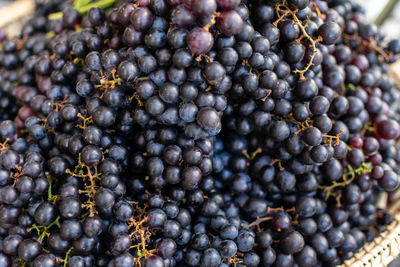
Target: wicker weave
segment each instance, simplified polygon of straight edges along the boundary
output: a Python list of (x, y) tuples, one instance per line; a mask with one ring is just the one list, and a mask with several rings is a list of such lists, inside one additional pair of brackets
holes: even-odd
[(400, 201), (397, 201), (389, 210), (390, 214), (394, 214), (394, 220), (392, 224), (388, 226), (385, 232), (381, 233), (379, 237), (375, 238), (373, 242), (367, 244), (352, 258), (344, 263), (342, 267), (348, 266), (355, 267), (382, 267), (387, 266), (395, 259), (400, 255)]
[(21, 28), (26, 17), (33, 13), (35, 7), (34, 0), (18, 0), (0, 9), (0, 27), (6, 30), (8, 36), (13, 36), (17, 35)]

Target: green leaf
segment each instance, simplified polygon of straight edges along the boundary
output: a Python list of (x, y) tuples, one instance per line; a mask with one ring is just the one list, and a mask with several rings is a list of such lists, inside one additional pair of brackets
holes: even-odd
[(58, 12), (50, 14), (48, 18), (50, 19), (48, 20), (58, 20), (62, 19), (63, 13), (61, 12)]
[[(94, 7), (98, 7), (105, 10), (113, 6), (118, 0), (102, 0), (95, 2), (94, 3), (89, 0), (77, 0), (73, 3), (75, 8), (81, 15), (85, 16), (90, 9), (90, 8)], [(63, 14), (62, 12), (58, 12), (49, 15), (49, 20), (57, 20), (62, 18)]]
[(93, 3), (88, 4), (78, 9), (78, 10), (82, 15), (86, 15), (86, 14), (90, 9), (90, 8), (94, 7), (98, 7), (105, 10), (113, 6), (118, 0), (100, 0), (100, 1)]
[(73, 7), (76, 9), (82, 8), (82, 7), (87, 5), (91, 3), (91, 0), (75, 0), (73, 4)]

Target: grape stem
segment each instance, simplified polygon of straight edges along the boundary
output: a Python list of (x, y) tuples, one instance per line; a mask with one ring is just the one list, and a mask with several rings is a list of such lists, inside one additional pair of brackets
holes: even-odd
[(282, 171), (284, 170), (284, 166), (283, 168), (282, 163), (280, 159), (272, 159), (271, 163), (269, 164), (272, 166), (276, 164), (277, 162), (278, 164), (279, 170)]
[(262, 102), (265, 102), (270, 95), (271, 95), (272, 91), (272, 90), (269, 89), (266, 96), (260, 99)]
[(239, 253), (237, 253), (231, 258), (224, 258), (223, 261), (227, 261), (227, 263), (232, 264), (233, 264), (234, 267), (237, 267), (238, 264), (243, 264), (244, 262), (242, 258), (241, 260), (238, 256)]
[(135, 266), (141, 266), (141, 260), (143, 257), (146, 258), (154, 254), (156, 250), (148, 250), (146, 242), (153, 233), (146, 227), (142, 225), (147, 221), (147, 217), (144, 216), (146, 207), (141, 208), (136, 205), (136, 210), (139, 211), (139, 215), (136, 218), (132, 216), (128, 222), (128, 229), (134, 229), (132, 233), (129, 234), (130, 238), (135, 241), (136, 244), (129, 247), (132, 249), (136, 249), (138, 257), (135, 260)]
[(86, 190), (80, 190), (79, 193), (87, 195), (87, 201), (81, 206), (89, 211), (89, 217), (93, 217), (98, 212), (95, 208), (95, 198), (97, 186), (94, 179), (99, 179), (100, 174), (97, 169), (97, 165), (93, 167), (93, 174), (92, 172), (92, 168), (84, 164), (81, 160), (81, 155), (79, 152), (78, 159), (78, 163), (75, 167), (75, 169), (73, 172), (68, 169), (67, 168), (66, 173), (72, 176), (84, 179), (89, 179), (89, 184), (86, 180), (84, 185)]
[(88, 117), (87, 118), (85, 117), (80, 113), (78, 113), (77, 116), (83, 120), (82, 125), (78, 124), (75, 126), (84, 130), (88, 125), (93, 123), (92, 115), (91, 115)]
[[(304, 26), (303, 24), (298, 18), (296, 14), (297, 10), (292, 11), (289, 7), (285, 5), (286, 1), (281, 2), (283, 3), (278, 3), (275, 5), (278, 18), (279, 19), (274, 22), (275, 27), (281, 21), (288, 15), (292, 16), (294, 21), (299, 27), (302, 33), (302, 37), (298, 40), (305, 38), (309, 40), (311, 44), (310, 47), (312, 47), (313, 51), (309, 61), (302, 71), (298, 69), (297, 69), (292, 72), (297, 73), (300, 75), (300, 80), (304, 80), (305, 78), (304, 73), (308, 71), (310, 67), (314, 65), (313, 61), (315, 56), (316, 56), (317, 51), (316, 44), (317, 42), (322, 41), (322, 37), (320, 36), (315, 40), (307, 33), (306, 29), (307, 25)], [(280, 13), (283, 12), (283, 14)]]
[(57, 181), (57, 179), (52, 176), (48, 173), (46, 173), (46, 176), (49, 184), (48, 191), (48, 201), (51, 202), (55, 203), (58, 199), (58, 195), (53, 195), (52, 191), (52, 186), (54, 181)]
[(42, 243), (45, 237), (50, 235), (49, 230), (49, 229), (55, 225), (59, 228), (60, 228), (60, 216), (58, 216), (53, 222), (46, 226), (38, 225), (34, 225), (26, 230), (29, 232), (33, 230), (36, 230), (38, 237), (37, 241), (40, 243)]
[(20, 166), (16, 166), (15, 168), (17, 171), (13, 174), (12, 178), (14, 179), (13, 186), (15, 186), (19, 178), (24, 175), (22, 171), (22, 167)]
[(342, 182), (338, 182), (334, 181), (330, 186), (318, 186), (319, 189), (323, 189), (325, 192), (325, 198), (328, 199), (331, 195), (335, 197), (338, 204), (340, 207), (340, 198), (342, 194), (341, 188), (339, 192), (334, 192), (333, 190), (339, 187), (342, 188), (353, 182), (353, 180), (357, 177), (355, 176), (361, 174), (370, 173), (372, 170), (371, 164), (363, 162), (361, 166), (356, 169), (355, 169), (350, 165), (348, 165), (348, 171), (342, 175)]
[(274, 116), (277, 118), (282, 121), (293, 122), (300, 126), (300, 129), (295, 132), (295, 135), (297, 135), (301, 132), (305, 130), (312, 125), (313, 121), (314, 120), (307, 120), (303, 122), (301, 122), (295, 119), (292, 113), (291, 113), (286, 117)]
[(324, 134), (321, 136), (328, 138), (329, 146), (332, 146), (332, 142), (334, 138), (335, 140), (335, 144), (336, 146), (339, 145), (340, 140), (340, 136), (344, 131), (344, 129), (341, 129), (335, 136), (331, 135)]
[(209, 31), (209, 30), (216, 22), (216, 17), (217, 17), (221, 14), (218, 12), (214, 12), (216, 13), (212, 14), (211, 18), (208, 24), (207, 24), (202, 28), (204, 29), (208, 31)]
[(68, 261), (71, 257), (74, 251), (73, 247), (70, 247), (68, 251), (67, 251), (65, 256), (64, 259), (58, 259), (60, 260), (58, 261), (63, 263), (63, 267), (67, 267)]
[(262, 148), (257, 148), (256, 150), (249, 154), (247, 150), (245, 148), (242, 152), (242, 153), (247, 159), (252, 160), (260, 153), (262, 153), (263, 149), (262, 151)]
[(272, 217), (261, 217), (263, 218), (258, 218), (253, 222), (247, 225), (243, 226), (243, 229), (246, 229), (251, 228), (255, 226), (259, 227), (259, 223), (260, 224), (267, 221), (272, 220)]
[(386, 53), (382, 48), (377, 45), (372, 37), (368, 40), (365, 40), (361, 38), (358, 34), (353, 35), (349, 35), (344, 33), (342, 33), (342, 37), (347, 40), (354, 41), (359, 41), (361, 46), (361, 48), (365, 48), (370, 49), (378, 53), (383, 56), (383, 58), (387, 61), (389, 61), (391, 57), (391, 54)]
[(274, 208), (268, 207), (267, 210), (269, 212), (277, 212), (281, 211), (288, 212), (294, 212), (296, 211), (295, 207), (294, 207), (287, 209), (281, 208), (283, 207), (278, 208)]
[(322, 13), (319, 8), (315, 1), (316, 0), (311, 0), (311, 1), (313, 5), (313, 7), (312, 7), (315, 11), (318, 17), (325, 19), (323, 18), (325, 18), (325, 14), (322, 14)]
[[(258, 226), (262, 223), (273, 219), (272, 218), (271, 216), (265, 216), (267, 217), (258, 218), (253, 222), (247, 225), (243, 226), (243, 229), (246, 229), (251, 228), (255, 226), (257, 226), (259, 231), (261, 231), (260, 227)], [(285, 210), (284, 208), (274, 208), (268, 207), (266, 211), (272, 213), (281, 211), (288, 212), (294, 212), (296, 211), (295, 207)]]
[(9, 140), (9, 138), (6, 138), (4, 142), (2, 143), (0, 143), (0, 153), (4, 151), (5, 150), (10, 149), (10, 148), (7, 144)]
[(61, 110), (61, 109), (67, 102), (68, 94), (65, 94), (63, 100), (58, 101), (54, 101), (52, 100), (51, 102), (54, 106), (53, 110), (57, 112)]

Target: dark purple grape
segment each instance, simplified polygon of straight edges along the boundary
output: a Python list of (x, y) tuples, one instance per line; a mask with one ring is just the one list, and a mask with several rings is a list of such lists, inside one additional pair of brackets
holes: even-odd
[(197, 27), (198, 28), (194, 28), (188, 35), (187, 38), (187, 42), (188, 46), (193, 53), (201, 55), (207, 53), (212, 47), (214, 43), (214, 41), (213, 37), (211, 33), (205, 29)]
[(322, 37), (322, 41), (323, 43), (328, 45), (333, 44), (338, 40), (341, 34), (341, 29), (339, 25), (337, 23), (333, 22), (326, 22), (319, 27), (318, 32), (317, 30), (318, 35)]
[(235, 35), (239, 33), (242, 29), (243, 25), (243, 21), (239, 14), (235, 11), (234, 10), (230, 10), (228, 11), (224, 11), (218, 16), (217, 21), (217, 26), (220, 31), (226, 35)]
[(240, 1), (238, 0), (216, 0), (219, 6), (220, 6), (224, 9), (235, 9), (240, 3)]
[(186, 6), (182, 5), (178, 5), (172, 10), (171, 15), (171, 21), (176, 25), (180, 27), (186, 27), (190, 26), (194, 24), (196, 20), (196, 17), (193, 11), (187, 8)]
[(139, 7), (135, 9), (134, 9), (130, 17), (130, 21), (134, 28), (138, 31), (143, 31), (148, 29), (151, 25), (154, 17), (151, 11), (151, 10), (146, 7)]
[(397, 138), (400, 134), (400, 127), (398, 123), (396, 121), (392, 120), (386, 120), (378, 122), (378, 128), (377, 126), (378, 135), (385, 139), (393, 139)]
[(280, 246), (284, 253), (290, 254), (294, 254), (299, 252), (304, 248), (305, 242), (303, 237), (300, 233), (296, 231), (293, 231), (286, 234), (285, 234), (280, 243)]
[(217, 9), (217, 5), (216, 0), (194, 0), (193, 2), (193, 6), (190, 6), (192, 9), (198, 16), (205, 17), (211, 16), (216, 10)]

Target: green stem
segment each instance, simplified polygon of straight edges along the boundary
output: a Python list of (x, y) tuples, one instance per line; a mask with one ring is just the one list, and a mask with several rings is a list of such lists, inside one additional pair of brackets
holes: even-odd
[(66, 253), (65, 257), (63, 261), (64, 265), (63, 263), (63, 267), (66, 267), (69, 259), (74, 250), (73, 251), (73, 247), (71, 247)]
[(74, 8), (77, 9), (78, 9), (88, 4), (90, 4), (91, 0), (75, 0), (73, 4)]
[(118, 0), (101, 0), (97, 2), (87, 5), (78, 10), (82, 15), (85, 15), (90, 9), (90, 8), (94, 7), (98, 7), (104, 9), (105, 9), (109, 8), (115, 4)]
[(56, 178), (55, 178), (49, 174), (47, 172), (46, 176), (49, 184), (48, 193), (48, 201), (51, 202), (55, 201), (57, 199), (57, 195), (53, 195), (53, 182), (57, 182)]
[(58, 228), (60, 228), (60, 216), (58, 216), (52, 223), (47, 226), (47, 229), (50, 229), (52, 226), (57, 225)]
[(60, 216), (58, 216), (54, 221), (47, 226), (41, 226), (33, 225), (32, 227), (28, 228), (28, 232), (30, 232), (32, 230), (36, 230), (38, 235), (38, 242), (41, 243), (47, 234), (48, 236), (48, 231), (52, 226), (57, 225), (59, 229), (60, 227)]
[(48, 194), (48, 201), (51, 201), (52, 197), (53, 199), (52, 190), (52, 181), (51, 177), (48, 176), (47, 179), (49, 183)]

